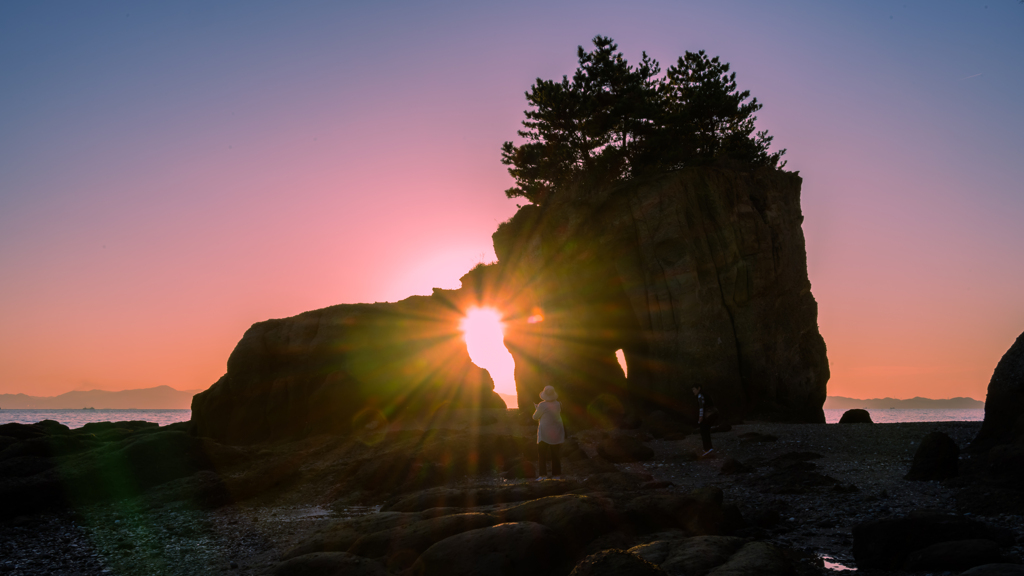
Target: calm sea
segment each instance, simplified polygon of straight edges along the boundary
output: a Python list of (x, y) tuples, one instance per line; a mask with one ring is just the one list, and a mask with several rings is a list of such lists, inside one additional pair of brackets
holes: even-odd
[[(874, 423), (926, 422), (971, 421), (984, 421), (984, 408), (980, 409), (867, 409)], [(837, 423), (846, 409), (825, 409), (826, 423)]]
[(90, 410), (76, 409), (42, 410), (30, 409), (2, 409), (0, 413), (0, 424), (9, 423), (34, 423), (44, 420), (53, 420), (72, 428), (79, 428), (89, 422), (145, 421), (165, 425), (189, 420), (191, 416), (191, 410), (185, 409), (151, 409), (147, 410), (129, 409), (94, 409)]
[[(73, 428), (78, 428), (87, 423), (92, 422), (140, 420), (165, 425), (190, 420), (191, 410), (153, 410), (107, 409), (86, 410), (76, 409), (54, 410), (24, 410), (0, 410), (0, 424), (12, 422), (23, 423), (33, 423), (45, 420), (54, 420)], [(984, 417), (984, 409), (962, 409), (952, 410), (930, 409), (869, 409), (873, 422), (879, 423), (965, 421), (982, 421)], [(837, 423), (845, 411), (844, 409), (825, 409), (826, 423)]]

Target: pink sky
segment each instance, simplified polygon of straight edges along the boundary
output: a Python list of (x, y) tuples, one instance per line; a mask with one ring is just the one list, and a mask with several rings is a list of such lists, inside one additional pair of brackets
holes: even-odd
[(224, 372), (228, 355), (249, 324), (338, 303), (391, 301), (449, 286), (477, 262), (494, 260), (489, 234), (517, 208), (502, 192), (511, 182), (499, 160), (500, 142), (513, 138), (525, 107), (523, 93), (537, 77), (556, 78), (575, 69), (575, 47), (599, 33), (614, 37), (632, 61), (644, 50), (667, 65), (686, 50), (704, 49), (732, 63), (739, 84), (765, 104), (758, 121), (788, 151), (789, 169), (801, 171), (810, 278), (832, 371), (828, 394), (856, 397), (983, 397), (994, 365), (1024, 327), (1024, 163), (1020, 162), (1024, 115), (1017, 102), (1024, 89), (1024, 5), (911, 2), (897, 9), (885, 3), (642, 2), (627, 3), (394, 3), (355, 8), (345, 5), (246, 3), (152, 5), (58, 3), (0, 5), (0, 260), (0, 392), (52, 396), (72, 389), (207, 388)]

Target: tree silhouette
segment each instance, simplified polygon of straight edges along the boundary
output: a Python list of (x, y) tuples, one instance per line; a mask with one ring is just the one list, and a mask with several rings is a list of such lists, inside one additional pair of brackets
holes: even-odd
[(700, 52), (688, 52), (662, 75), (659, 63), (644, 53), (639, 64), (631, 67), (612, 39), (600, 36), (593, 38), (594, 50), (587, 52), (581, 45), (577, 51), (579, 65), (571, 80), (565, 75), (560, 81), (538, 79), (525, 96), (532, 109), (525, 110), (524, 129), (517, 132), (526, 141), (518, 146), (506, 141), (502, 147), (502, 160), (517, 184), (505, 192), (510, 197), (524, 197), (538, 205), (560, 191), (579, 189), (656, 172), (696, 165), (704, 165), (726, 158), (753, 166), (777, 166), (784, 151), (768, 153), (773, 138), (763, 131), (754, 133), (755, 112), (762, 107), (755, 99), (748, 101), (749, 91), (737, 92), (735, 73), (729, 74), (729, 65)]

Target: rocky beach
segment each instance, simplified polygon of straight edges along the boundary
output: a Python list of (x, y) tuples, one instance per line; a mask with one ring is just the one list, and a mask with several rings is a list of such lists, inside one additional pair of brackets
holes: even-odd
[[(364, 574), (535, 573), (640, 574), (824, 574), (856, 568), (873, 573), (960, 573), (968, 563), (1019, 563), (1024, 553), (1024, 523), (1019, 501), (978, 499), (980, 458), (964, 452), (956, 476), (943, 480), (905, 480), (926, 435), (939, 431), (964, 450), (978, 433), (981, 423), (829, 424), (744, 423), (713, 433), (716, 456), (698, 459), (699, 439), (681, 424), (654, 416), (635, 429), (589, 429), (575, 432), (566, 443), (564, 479), (534, 479), (529, 456), (535, 430), (512, 411), (478, 415), (455, 414), (425, 426), (406, 425), (356, 436), (318, 435), (298, 441), (231, 447), (189, 437), (178, 428), (125, 423), (70, 432), (50, 425), (46, 433), (10, 443), (0, 455), (4, 496), (0, 571), (6, 574)], [(899, 524), (924, 517), (930, 525), (944, 521), (986, 545), (963, 552), (964, 558), (910, 559), (915, 544), (907, 543), (897, 565), (864, 567), (864, 548)], [(46, 472), (16, 478), (15, 470), (46, 469), (69, 481), (90, 482), (89, 463), (117, 453), (121, 469), (141, 471), (154, 465), (133, 445), (164, 443), (164, 469), (123, 494), (103, 494), (45, 482)], [(503, 530), (501, 544), (521, 551), (514, 559), (489, 549), (486, 535)], [(93, 445), (75, 454), (42, 456), (39, 445)], [(588, 569), (583, 559), (607, 550), (630, 551), (628, 557), (595, 557)], [(32, 509), (12, 503), (11, 498), (34, 503)], [(644, 558), (632, 568), (615, 564)]]

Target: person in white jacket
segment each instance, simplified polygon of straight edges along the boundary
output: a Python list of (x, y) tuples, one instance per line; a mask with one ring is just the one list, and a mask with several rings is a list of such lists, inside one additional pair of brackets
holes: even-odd
[(557, 400), (558, 396), (553, 387), (549, 385), (539, 394), (543, 401), (539, 404), (535, 404), (535, 411), (533, 419), (538, 421), (537, 439), (539, 458), (538, 477), (543, 478), (546, 474), (546, 460), (551, 459), (551, 469), (553, 477), (561, 477), (560, 448), (565, 439), (564, 426), (560, 415), (561, 407)]

